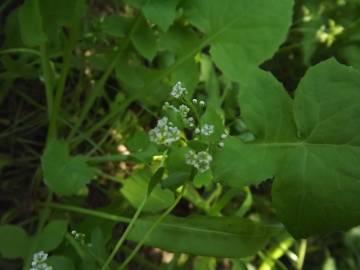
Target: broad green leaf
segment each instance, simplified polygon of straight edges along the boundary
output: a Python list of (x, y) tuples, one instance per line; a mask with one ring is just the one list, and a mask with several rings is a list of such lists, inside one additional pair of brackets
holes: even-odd
[(161, 187), (164, 188), (175, 189), (182, 185), (186, 182), (190, 180), (190, 176), (191, 176), (189, 171), (187, 172), (183, 172), (179, 171), (171, 174), (161, 182)]
[(246, 124), (255, 135), (257, 139), (254, 143), (244, 143), (240, 139), (232, 138), (227, 139), (224, 148), (215, 155), (215, 161), (213, 164), (214, 177), (221, 180), (225, 184), (235, 187), (241, 187), (252, 184), (256, 184), (274, 175), (278, 160), (286, 151), (286, 147), (273, 148), (269, 152), (269, 143), (276, 143), (291, 142), (296, 140), (295, 124), (291, 115), (292, 105), (292, 100), (282, 88), (272, 75), (263, 71), (258, 71), (256, 79), (249, 82), (247, 86), (243, 86), (240, 90), (239, 99), (240, 99), (242, 116)]
[(42, 17), (40, 12), (39, 1), (37, 0), (26, 0), (24, 4), (19, 8), (18, 13), (18, 18), (20, 26), (20, 31), (23, 42), (26, 45), (32, 47), (40, 45), (46, 42), (47, 38), (45, 34), (42, 21)]
[(63, 240), (64, 236), (67, 231), (68, 222), (64, 220), (52, 220), (40, 233), (37, 240), (37, 246), (39, 250), (42, 250), (46, 252), (53, 250), (59, 246)]
[(129, 19), (118, 15), (111, 15), (106, 17), (102, 23), (101, 27), (104, 33), (116, 37), (125, 37), (128, 31), (129, 31), (130, 21)]
[(51, 265), (53, 269), (60, 270), (75, 270), (75, 268), (74, 264), (72, 260), (66, 257), (60, 256), (51, 256), (47, 261), (47, 263), (50, 267)]
[[(274, 226), (267, 226), (258, 224), (250, 220), (236, 217), (220, 217), (192, 216), (184, 218), (169, 216), (155, 228), (145, 243), (149, 245), (173, 252), (194, 254), (202, 256), (208, 256), (234, 258), (245, 257), (255, 254), (259, 250), (267, 243), (269, 239), (279, 228)], [(147, 231), (157, 217), (150, 217), (150, 218), (138, 220), (129, 235), (129, 239), (135, 241), (141, 240), (145, 231)]]
[(201, 173), (202, 172), (198, 172), (195, 176), (193, 180), (193, 183), (196, 188), (207, 187), (211, 182), (212, 184), (213, 177), (210, 169), (206, 171)]
[(85, 187), (91, 180), (95, 176), (94, 169), (90, 167), (86, 164), (86, 158), (81, 156), (70, 157), (68, 147), (65, 142), (57, 140), (51, 140), (45, 150), (41, 159), (44, 176), (44, 180), (47, 186), (53, 191), (61, 195), (75, 195), (80, 189)]
[(140, 23), (137, 25), (136, 29), (132, 35), (131, 34), (131, 39), (137, 51), (148, 60), (152, 61), (155, 56), (157, 52), (157, 44), (156, 37), (153, 31), (144, 19), (142, 19)]
[[(137, 208), (139, 206), (146, 195), (147, 194), (149, 182), (151, 178), (150, 174), (144, 171), (136, 173), (133, 173), (133, 175), (125, 180), (121, 192), (132, 205)], [(163, 190), (157, 185), (152, 191), (147, 201), (143, 210), (145, 212), (157, 212), (169, 207), (174, 201), (174, 196), (172, 192), (168, 190)]]
[(91, 249), (94, 254), (98, 257), (102, 259), (105, 259), (106, 257), (106, 241), (102, 231), (99, 227), (97, 227), (92, 231), (91, 236)]
[(149, 135), (146, 132), (142, 131), (137, 131), (126, 141), (126, 145), (130, 152), (132, 157), (136, 159), (146, 163), (151, 161), (154, 155), (155, 155), (159, 152), (158, 151), (156, 147), (153, 143), (151, 143), (149, 139)]
[(214, 0), (190, 0), (188, 3), (187, 16), (190, 22), (203, 32), (205, 36), (202, 43), (203, 47), (211, 45), (210, 54), (217, 65), (226, 75), (235, 80), (246, 79), (257, 66), (267, 59), (270, 58), (284, 40), (291, 22), (293, 0), (276, 1), (260, 0), (226, 0), (222, 1)]
[(167, 164), (167, 168), (170, 174), (172, 173), (181, 172), (190, 172), (191, 168), (191, 166), (190, 165), (186, 163), (185, 156), (187, 152), (188, 154), (189, 148), (184, 147), (180, 147), (174, 146), (170, 151), (166, 162)]
[[(259, 85), (258, 83), (242, 89), (239, 99), (244, 120), (256, 137), (254, 141), (247, 143), (235, 138), (229, 138), (225, 143), (225, 148), (216, 154), (213, 167), (215, 177), (232, 186), (255, 184), (270, 177), (275, 176), (272, 194), (273, 202), (280, 219), (295, 237), (304, 237), (314, 234), (347, 229), (360, 223), (359, 199), (360, 185), (360, 169), (358, 165), (360, 161), (360, 73), (353, 69), (343, 66), (332, 60), (328, 60), (310, 69), (301, 82), (296, 92), (293, 107), (284, 93), (278, 94), (283, 90), (268, 77), (268, 84)], [(269, 90), (273, 93), (272, 98), (268, 94)], [(296, 128), (292, 119), (296, 120)]]
[(165, 1), (161, 0), (149, 0), (142, 8), (142, 10), (146, 18), (151, 22), (157, 25), (165, 32), (166, 32), (171, 25), (175, 19), (176, 15), (176, 8), (179, 1), (180, 0), (169, 0)]
[(22, 257), (26, 257), (28, 250), (30, 246), (30, 239), (24, 230), (20, 227), (12, 225), (2, 225), (0, 228), (0, 255), (5, 258), (12, 259)]

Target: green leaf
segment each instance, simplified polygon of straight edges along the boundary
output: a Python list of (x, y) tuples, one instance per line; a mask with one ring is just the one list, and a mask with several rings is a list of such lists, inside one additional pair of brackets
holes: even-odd
[(51, 265), (53, 269), (60, 270), (75, 270), (75, 268), (74, 264), (72, 260), (66, 257), (60, 256), (51, 256), (47, 261), (47, 263), (50, 267)]
[(53, 191), (61, 195), (73, 195), (86, 186), (91, 180), (95, 176), (94, 169), (87, 165), (85, 157), (79, 156), (71, 157), (69, 154), (68, 146), (65, 142), (57, 140), (51, 140), (47, 146), (41, 159), (44, 176), (44, 180), (47, 186)]
[(292, 0), (275, 1), (261, 0), (226, 0), (222, 1), (214, 0), (195, 0), (189, 2), (187, 13), (189, 21), (206, 34), (202, 44), (205, 46), (211, 45), (210, 52), (214, 61), (223, 72), (232, 79), (236, 80), (248, 78), (250, 74), (258, 66), (267, 59), (271, 57), (285, 38), (292, 19)]
[[(123, 188), (122, 187), (121, 192), (132, 205), (137, 208), (140, 205), (148, 191), (148, 187), (151, 175), (145, 171), (140, 171), (142, 172), (133, 173), (133, 175), (125, 180)], [(163, 190), (157, 185), (152, 191), (144, 207), (143, 212), (157, 212), (162, 210), (171, 206), (174, 201), (174, 196), (172, 192), (168, 190)]]
[(144, 19), (142, 19), (139, 24), (136, 28), (135, 32), (131, 35), (131, 39), (137, 51), (148, 60), (152, 61), (155, 56), (157, 52), (157, 43), (155, 35), (153, 31)]
[[(204, 256), (224, 257), (233, 258), (246, 257), (254, 254), (264, 246), (272, 235), (279, 229), (278, 227), (261, 225), (247, 219), (235, 217), (219, 217), (193, 216), (185, 218), (170, 216), (156, 227), (145, 243), (148, 245), (156, 247), (176, 253), (186, 253)], [(157, 217), (151, 217), (146, 219), (138, 220), (129, 235), (129, 239), (135, 241), (141, 240), (143, 236), (143, 232), (148, 230), (151, 225)]]
[(103, 32), (109, 35), (116, 37), (125, 37), (130, 27), (130, 20), (127, 18), (117, 15), (112, 15), (105, 17), (105, 18), (101, 26)]
[(176, 15), (176, 8), (179, 1), (180, 0), (169, 0), (165, 1), (161, 0), (150, 0), (143, 6), (142, 10), (146, 18), (151, 22), (157, 25), (165, 32), (166, 32), (171, 25), (175, 19)]
[(184, 172), (178, 171), (180, 172), (175, 172), (171, 174), (161, 182), (161, 187), (164, 188), (175, 189), (182, 185), (186, 182), (190, 180), (190, 172)]
[(46, 252), (53, 250), (59, 246), (63, 240), (64, 236), (67, 231), (68, 222), (64, 220), (52, 220), (41, 232), (37, 241), (38, 241), (37, 247), (41, 250), (42, 250)]
[[(293, 106), (279, 85), (277, 86), (271, 77), (259, 76), (259, 83), (253, 83), (240, 94), (239, 98), (244, 120), (257, 139), (247, 144), (236, 138), (229, 138), (225, 143), (225, 148), (215, 155), (212, 169), (215, 177), (232, 186), (255, 184), (270, 177), (275, 176), (272, 194), (272, 199), (280, 219), (295, 237), (304, 237), (314, 234), (347, 229), (360, 223), (359, 199), (360, 185), (360, 169), (358, 165), (360, 161), (360, 72), (342, 65), (333, 60), (328, 60), (310, 69), (301, 82), (296, 92)], [(270, 90), (273, 96), (267, 95)]]
[(160, 182), (161, 181), (164, 174), (165, 169), (164, 167), (160, 167), (151, 178), (149, 183), (148, 186), (147, 192), (147, 196), (151, 196), (150, 195), (154, 189)]
[(13, 259), (21, 257), (26, 257), (28, 250), (30, 246), (30, 240), (28, 236), (24, 230), (20, 227), (12, 225), (2, 225), (0, 228), (0, 253), (3, 258)]
[(92, 231), (91, 236), (91, 249), (93, 253), (94, 254), (98, 257), (102, 259), (105, 259), (106, 257), (106, 241), (104, 237), (104, 235), (102, 231), (99, 227), (97, 227)]
[(18, 18), (20, 26), (20, 31), (23, 42), (26, 46), (32, 47), (40, 45), (48, 41), (43, 28), (42, 17), (40, 11), (39, 4), (39, 0), (26, 0), (24, 4), (19, 8), (18, 13)]

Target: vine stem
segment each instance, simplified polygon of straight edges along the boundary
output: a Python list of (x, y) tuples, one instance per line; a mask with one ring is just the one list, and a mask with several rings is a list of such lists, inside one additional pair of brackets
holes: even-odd
[(131, 220), (125, 231), (121, 237), (118, 241), (116, 245), (111, 253), (103, 265), (101, 269), (102, 270), (108, 269), (108, 267), (111, 262), (117, 253), (120, 249), (122, 245), (126, 239), (131, 230), (139, 216), (143, 209), (147, 201), (148, 197), (149, 196), (145, 196), (137, 210)]
[(307, 245), (307, 241), (306, 239), (302, 239), (300, 242), (300, 244), (298, 254), (297, 266), (296, 269), (298, 270), (302, 270), (303, 268), (304, 263), (306, 254)]
[(165, 217), (169, 215), (176, 206), (179, 203), (183, 196), (185, 191), (185, 186), (183, 186), (181, 191), (180, 193), (173, 204), (154, 222), (137, 245), (127, 258), (120, 266), (117, 270), (124, 270), (128, 264), (133, 258), (137, 253), (142, 246), (153, 231), (159, 223), (161, 223)]

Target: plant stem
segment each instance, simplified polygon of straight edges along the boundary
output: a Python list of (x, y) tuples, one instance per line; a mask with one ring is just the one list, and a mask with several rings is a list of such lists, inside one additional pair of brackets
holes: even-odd
[(302, 239), (300, 242), (300, 244), (298, 254), (297, 268), (295, 269), (299, 270), (302, 270), (304, 264), (306, 253), (307, 245), (307, 241), (306, 239)]
[(41, 64), (44, 77), (46, 94), (48, 112), (49, 122), (51, 122), (51, 117), (53, 110), (53, 101), (54, 103), (53, 96), (53, 87), (51, 72), (51, 68), (49, 64), (48, 58), (46, 45), (42, 44), (40, 47), (41, 57), (40, 55), (41, 60)]
[(38, 51), (33, 49), (23, 48), (10, 48), (12, 49), (8, 49), (0, 50), (0, 54), (9, 54), (24, 53), (35, 54), (33, 55), (41, 56), (41, 53)]
[(176, 206), (179, 203), (183, 196), (185, 190), (185, 186), (183, 186), (181, 191), (180, 193), (173, 204), (154, 222), (145, 234), (141, 241), (138, 243), (132, 252), (121, 265), (118, 269), (119, 270), (124, 270), (128, 264), (133, 258), (134, 257), (145, 242), (157, 225), (162, 222), (163, 219), (171, 213), (171, 212)]
[(39, 233), (40, 233), (44, 226), (50, 214), (50, 210), (49, 206), (51, 202), (52, 198), (52, 192), (49, 192), (46, 202), (44, 203), (45, 207), (42, 211), (40, 215), (40, 218), (37, 227), (35, 236), (31, 242), (31, 245), (29, 249), (29, 252), (23, 266), (23, 270), (27, 270), (29, 269), (31, 264), (32, 256), (36, 251), (38, 244)]
[(66, 239), (74, 249), (81, 259), (83, 259), (85, 257), (85, 253), (79, 244), (69, 233), (66, 233), (65, 237)]
[(148, 197), (149, 196), (145, 196), (143, 200), (138, 208), (122, 236), (121, 237), (118, 241), (113, 250), (103, 265), (101, 269), (102, 270), (108, 269), (108, 267), (111, 262), (119, 250), (126, 239), (131, 230), (139, 216), (143, 209), (147, 201)]
[(55, 203), (50, 203), (47, 205), (51, 208), (68, 211), (77, 213), (81, 214), (100, 218), (113, 221), (116, 222), (121, 222), (128, 223), (132, 220), (129, 218), (112, 214), (106, 213), (99, 211), (83, 208), (70, 205), (67, 205)]

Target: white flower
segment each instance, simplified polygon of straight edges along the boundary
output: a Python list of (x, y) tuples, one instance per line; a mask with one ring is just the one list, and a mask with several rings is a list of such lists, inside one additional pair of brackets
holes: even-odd
[(225, 147), (224, 146), (224, 142), (219, 142), (218, 146), (221, 148)]
[(177, 82), (173, 87), (171, 92), (171, 96), (172, 96), (177, 99), (185, 95), (187, 92), (186, 88), (183, 86), (181, 82)]
[(194, 118), (192, 117), (186, 118), (186, 121), (185, 121), (187, 125), (191, 128), (193, 128), (195, 124)]
[(195, 104), (199, 103), (198, 102), (198, 100), (196, 99), (192, 99), (192, 103)]
[(33, 260), (32, 258), (31, 266), (30, 270), (50, 270), (54, 269), (52, 267), (47, 265), (46, 261), (48, 257), (48, 254), (43, 251), (39, 251), (33, 255)]
[(202, 101), (199, 101), (199, 105), (202, 107), (206, 107), (204, 106), (206, 105), (204, 101), (200, 100)]
[(190, 112), (190, 108), (187, 106), (183, 104), (179, 106), (179, 110), (182, 117), (185, 118), (186, 118), (188, 113)]
[(210, 164), (212, 161), (212, 156), (206, 151), (201, 151), (197, 153), (194, 152), (196, 151), (190, 150), (189, 152), (185, 154), (185, 160), (187, 164), (191, 165), (197, 169), (201, 172), (205, 172), (206, 171), (210, 168)]
[(191, 150), (185, 154), (185, 160), (186, 164), (190, 165), (195, 166), (195, 165), (197, 162), (197, 153), (196, 155), (195, 151)]
[(212, 161), (212, 157), (209, 153), (205, 151), (202, 151), (197, 154), (197, 163), (193, 166), (196, 168), (201, 172), (205, 172), (206, 171), (210, 168), (210, 164)]
[(199, 128), (196, 128), (195, 130), (195, 134), (200, 134), (200, 132), (201, 132)]
[(155, 128), (149, 131), (149, 135), (150, 141), (151, 141), (157, 144), (163, 144), (167, 146), (171, 145), (174, 142), (178, 141), (180, 138), (180, 130), (170, 122), (169, 122), (167, 117), (162, 117), (164, 118), (159, 119)]
[(221, 135), (221, 139), (226, 139), (228, 135), (229, 134), (224, 133)]
[(201, 133), (205, 136), (210, 136), (214, 131), (214, 125), (208, 124), (204, 124), (204, 125), (201, 129)]

